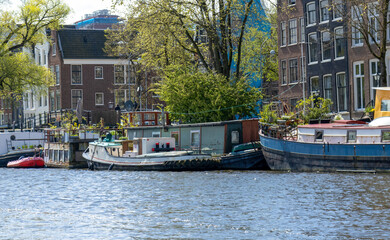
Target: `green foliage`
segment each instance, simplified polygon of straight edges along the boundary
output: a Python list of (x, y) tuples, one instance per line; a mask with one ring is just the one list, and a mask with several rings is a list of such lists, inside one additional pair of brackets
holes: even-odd
[(15, 12), (0, 10), (0, 94), (21, 93), (26, 87), (41, 86), (48, 86), (52, 80), (50, 73), (42, 66), (35, 65), (30, 57), (26, 53), (20, 52), (23, 47), (30, 48), (45, 41), (50, 41), (46, 34), (46, 29), (59, 29), (61, 23), (70, 12), (70, 8), (59, 0), (28, 0), (22, 2), (20, 9)]
[[(310, 96), (310, 97), (305, 100), (301, 99), (302, 100), (298, 101), (297, 108), (301, 109), (300, 114), (300, 118), (304, 120), (305, 123), (308, 123), (310, 119), (322, 119), (327, 118), (327, 116), (330, 112), (330, 106), (332, 105), (332, 101), (330, 99), (326, 99), (319, 97)], [(301, 110), (305, 108), (304, 112)]]
[(235, 115), (246, 116), (254, 114), (257, 103), (262, 96), (259, 90), (251, 87), (245, 79), (240, 79), (235, 81), (229, 80), (221, 74), (205, 73), (198, 71), (195, 67), (187, 68), (180, 66), (171, 66), (165, 72), (165, 77), (163, 81), (157, 85), (156, 91), (167, 104), (166, 110), (170, 113), (171, 120), (180, 120), (186, 123), (206, 122), (230, 120), (234, 119)]
[(277, 122), (278, 116), (276, 112), (277, 111), (272, 110), (273, 108), (273, 103), (268, 104), (263, 106), (263, 111), (260, 112), (260, 116), (261, 116), (260, 122), (272, 124), (274, 124)]
[[(69, 131), (73, 131), (78, 130), (86, 127), (82, 124), (78, 124), (78, 119), (75, 113), (73, 112), (66, 112), (64, 116), (62, 116), (61, 121), (61, 126)], [(85, 120), (84, 116), (83, 119)]]
[[(109, 41), (106, 48), (110, 53), (118, 55), (123, 54), (132, 58), (136, 55), (142, 55), (142, 64), (159, 68), (164, 68), (169, 65), (199, 65), (209, 73), (216, 72), (230, 79), (230, 74), (235, 72), (236, 79), (240, 74), (243, 39), (247, 29), (247, 24), (249, 16), (260, 16), (256, 11), (253, 0), (236, 1), (238, 0), (216, 1), (211, 0), (193, 1), (157, 0), (147, 1), (140, 0), (130, 1), (123, 1), (111, 0), (116, 4), (126, 4), (130, 7), (125, 29), (121, 29), (122, 33), (111, 31), (108, 35)], [(203, 32), (203, 38), (207, 37), (207, 41), (202, 40), (198, 32)], [(240, 21), (233, 20), (240, 16)], [(237, 59), (233, 65), (233, 57)], [(236, 57), (233, 52), (237, 53)]]
[(18, 53), (11, 55), (7, 55), (0, 57), (0, 95), (7, 96), (11, 94), (17, 95), (22, 93), (28, 87), (35, 86), (36, 92), (39, 90), (38, 86), (48, 86), (53, 83), (53, 79), (50, 70), (43, 66), (36, 65), (31, 58), (27, 55), (23, 53)]
[(252, 27), (248, 28), (244, 36), (242, 51), (242, 72), (246, 75), (250, 76), (256, 79), (262, 79), (267, 82), (276, 81), (278, 80), (278, 66), (277, 53), (278, 49), (277, 40), (278, 39), (276, 26), (278, 26), (277, 21), (277, 16), (276, 7), (271, 7), (267, 15), (268, 16), (265, 21), (269, 22), (271, 27), (270, 32), (265, 32), (261, 31), (256, 27)]

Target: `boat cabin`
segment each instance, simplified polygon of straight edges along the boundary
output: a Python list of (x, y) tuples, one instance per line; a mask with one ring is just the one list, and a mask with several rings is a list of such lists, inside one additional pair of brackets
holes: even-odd
[(378, 87), (373, 89), (377, 90), (376, 91), (375, 104), (374, 119), (381, 117), (388, 116), (390, 116), (390, 87)]
[[(297, 141), (300, 142), (318, 143), (343, 144), (347, 143), (358, 144), (368, 144), (390, 142), (390, 117), (386, 117), (387, 121), (383, 121), (385, 119), (378, 119), (373, 121), (369, 124), (360, 121), (346, 120), (337, 121), (327, 124), (316, 124), (302, 125), (298, 126), (298, 136)], [(377, 124), (380, 120), (382, 123)]]
[(153, 138), (135, 138), (132, 140), (117, 140), (113, 142), (108, 142), (103, 144), (109, 154), (116, 157), (133, 157), (146, 154), (153, 153), (172, 151), (174, 151), (175, 141), (174, 137), (157, 137)]

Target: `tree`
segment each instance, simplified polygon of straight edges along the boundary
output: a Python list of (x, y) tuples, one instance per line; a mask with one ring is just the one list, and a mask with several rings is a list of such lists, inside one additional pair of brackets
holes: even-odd
[(162, 83), (158, 83), (156, 92), (160, 95), (162, 100), (166, 102), (167, 106), (167, 110), (173, 120), (180, 120), (187, 123), (231, 120), (238, 116), (243, 117), (255, 114), (255, 108), (259, 99), (261, 98), (261, 94), (257, 89), (250, 87), (247, 81), (242, 78), (234, 82), (230, 81), (222, 74), (210, 73), (203, 73), (198, 71), (195, 67), (191, 68), (187, 68), (182, 66), (171, 66), (165, 72), (165, 77)]
[(265, 17), (254, 7), (254, 0), (237, 1), (237, 0), (220, 1), (210, 0), (183, 0), (179, 1), (169, 0), (157, 0), (143, 1), (139, 0), (132, 3), (127, 26), (137, 32), (136, 42), (135, 46), (142, 48), (142, 61), (147, 64), (155, 64), (159, 67), (177, 63), (198, 64), (208, 72), (216, 72), (230, 79), (232, 72), (237, 79), (241, 76), (241, 65), (244, 36), (247, 30), (248, 19)]
[(23, 91), (23, 87), (30, 86), (43, 86), (48, 84), (48, 70), (41, 66), (34, 65), (31, 58), (27, 54), (22, 52), (22, 47), (30, 48), (37, 44), (42, 43), (48, 39), (46, 29), (58, 29), (70, 10), (68, 6), (64, 4), (59, 0), (29, 0), (23, 2), (23, 4), (18, 12), (0, 11), (0, 60), (1, 64), (0, 71), (0, 92), (4, 94), (9, 94), (11, 90), (14, 93), (19, 93)]
[(11, 95), (15, 96), (22, 93), (23, 90), (28, 86), (33, 87), (38, 85), (47, 86), (52, 82), (52, 78), (51, 74), (49, 70), (43, 66), (37, 66), (31, 59), (28, 55), (21, 53), (14, 53), (16, 54), (0, 57), (0, 96), (6, 97)]
[(331, 8), (340, 16), (342, 16), (350, 31), (348, 35), (352, 41), (363, 41), (372, 55), (379, 60), (380, 68), (380, 86), (386, 86), (387, 73), (386, 64), (387, 38), (389, 30), (389, 24), (390, 24), (388, 16), (389, 10), (389, 0), (368, 1), (362, 0), (350, 0), (348, 1), (335, 1)]
[(278, 40), (277, 31), (277, 17), (276, 6), (272, 6), (267, 9), (268, 15), (268, 20), (270, 24), (270, 31), (261, 31), (255, 27), (248, 27), (247, 31), (244, 38), (242, 50), (242, 72), (248, 79), (257, 80), (263, 80), (262, 86), (263, 88), (267, 86), (266, 82), (278, 81), (279, 77), (278, 71), (277, 50), (278, 52), (277, 38)]

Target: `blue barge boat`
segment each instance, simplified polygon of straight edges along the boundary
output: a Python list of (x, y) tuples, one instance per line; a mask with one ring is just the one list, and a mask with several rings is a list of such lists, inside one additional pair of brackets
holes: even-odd
[(375, 120), (368, 124), (360, 121), (337, 121), (333, 123), (301, 125), (297, 129), (297, 136), (289, 138), (282, 134), (274, 133), (278, 130), (273, 129), (266, 125), (261, 125), (260, 138), (263, 154), (271, 170), (292, 171), (339, 171), (384, 172), (390, 172), (390, 117), (383, 117)]

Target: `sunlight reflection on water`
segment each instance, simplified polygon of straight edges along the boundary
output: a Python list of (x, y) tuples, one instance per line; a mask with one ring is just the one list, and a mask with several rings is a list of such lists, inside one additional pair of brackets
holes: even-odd
[(0, 177), (2, 185), (0, 193), (0, 239), (154, 239), (316, 239), (363, 238), (390, 239), (390, 175), (357, 174), (297, 173), (289, 173), (254, 171), (177, 172), (132, 172), (49, 169), (0, 169)]

